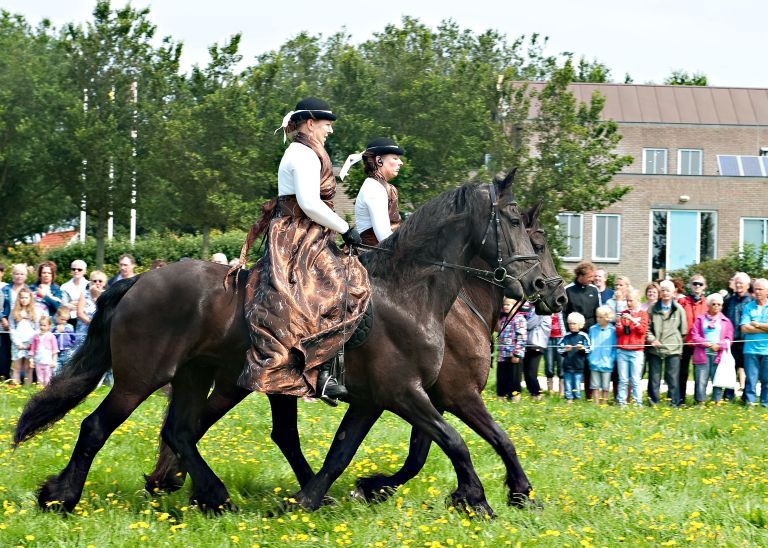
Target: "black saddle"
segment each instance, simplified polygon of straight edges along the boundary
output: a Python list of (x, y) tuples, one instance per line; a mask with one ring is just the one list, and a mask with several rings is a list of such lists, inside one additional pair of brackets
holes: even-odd
[(374, 317), (373, 306), (373, 299), (370, 299), (369, 304), (361, 320), (358, 324), (355, 331), (345, 344), (344, 348), (347, 350), (353, 349), (363, 345), (369, 336), (373, 326)]

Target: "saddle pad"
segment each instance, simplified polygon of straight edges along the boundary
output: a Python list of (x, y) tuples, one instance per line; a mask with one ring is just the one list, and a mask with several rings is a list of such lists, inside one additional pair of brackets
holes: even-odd
[(373, 299), (369, 299), (369, 304), (361, 320), (358, 324), (353, 334), (343, 347), (347, 350), (353, 349), (362, 346), (369, 336), (373, 326), (374, 317), (373, 308)]

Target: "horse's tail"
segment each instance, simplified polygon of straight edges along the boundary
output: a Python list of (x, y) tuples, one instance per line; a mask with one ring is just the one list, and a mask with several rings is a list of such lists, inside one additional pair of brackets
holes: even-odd
[(25, 406), (16, 426), (13, 444), (17, 445), (49, 427), (77, 405), (96, 388), (104, 373), (111, 368), (111, 351), (110, 338), (111, 324), (117, 304), (140, 277), (136, 276), (117, 283), (99, 297), (97, 309), (90, 324), (87, 337), (68, 362), (43, 390), (32, 397)]

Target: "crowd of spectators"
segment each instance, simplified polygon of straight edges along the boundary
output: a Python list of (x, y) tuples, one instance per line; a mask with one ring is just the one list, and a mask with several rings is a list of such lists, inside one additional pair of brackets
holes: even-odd
[[(523, 375), (528, 390), (535, 399), (542, 398), (538, 378), (539, 357), (544, 356), (548, 394), (558, 394), (569, 403), (582, 397), (582, 390), (594, 403), (641, 406), (645, 403), (654, 407), (666, 400), (673, 407), (684, 406), (691, 395), (695, 404), (703, 405), (709, 397), (713, 402), (740, 401), (750, 406), (768, 407), (768, 279), (752, 279), (741, 271), (732, 276), (729, 290), (708, 294), (705, 276), (695, 274), (686, 284), (679, 279), (647, 283), (642, 294), (625, 276), (616, 276), (612, 288), (607, 286), (607, 272), (583, 261), (574, 269), (574, 281), (566, 287), (568, 302), (563, 312), (542, 320), (527, 303), (507, 322), (511, 303), (506, 301), (499, 323), (497, 381), (497, 396), (520, 402)], [(647, 374), (647, 400), (643, 396), (641, 382)], [(726, 386), (729, 366), (734, 381)], [(667, 390), (662, 395), (662, 377)], [(559, 380), (558, 390), (554, 388), (555, 377)], [(694, 386), (689, 391), (689, 378)]]
[[(56, 282), (57, 264), (51, 261), (43, 261), (35, 267), (22, 263), (10, 265), (10, 284), (4, 280), (5, 265), (0, 262), (0, 380), (9, 382), (13, 385), (38, 383), (43, 386), (66, 364), (76, 348), (85, 338), (100, 295), (112, 284), (135, 276), (136, 261), (131, 254), (122, 254), (118, 261), (118, 273), (109, 280), (102, 270), (89, 270), (86, 262), (79, 259), (72, 261), (70, 267), (71, 277), (59, 286)], [(228, 264), (223, 253), (213, 255), (214, 262)], [(152, 262), (151, 269), (163, 267), (166, 262), (159, 260)], [(104, 380), (105, 384), (111, 384), (111, 374), (107, 373)]]

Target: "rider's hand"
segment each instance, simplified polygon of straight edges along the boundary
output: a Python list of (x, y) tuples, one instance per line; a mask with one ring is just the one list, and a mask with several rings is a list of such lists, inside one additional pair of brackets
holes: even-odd
[(361, 244), (362, 242), (361, 236), (355, 228), (350, 228), (348, 231), (342, 234), (342, 239), (347, 245), (354, 246)]

